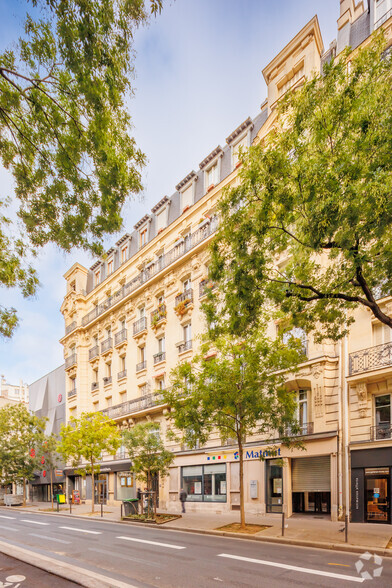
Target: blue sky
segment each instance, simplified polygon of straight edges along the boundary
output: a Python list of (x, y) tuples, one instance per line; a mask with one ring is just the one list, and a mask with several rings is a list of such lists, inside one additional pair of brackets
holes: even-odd
[[(123, 233), (129, 229), (165, 195), (172, 195), (176, 184), (219, 144), (223, 145), (226, 137), (246, 118), (257, 114), (266, 96), (266, 89), (261, 70), (314, 15), (318, 15), (325, 49), (336, 36), (336, 21), (339, 15), (339, 0), (164, 0), (164, 10), (149, 26), (138, 30), (135, 35), (136, 61), (135, 95), (129, 102), (137, 144), (147, 154), (148, 162), (144, 174), (144, 191), (142, 197), (127, 203), (124, 210), (125, 223)], [(25, 301), (17, 291), (0, 290), (1, 304), (16, 307), (22, 321), (12, 340), (0, 340), (0, 371), (11, 384), (21, 380), (31, 383), (63, 363), (63, 350), (58, 341), (65, 331), (60, 308), (65, 291), (64, 273), (76, 260), (88, 267), (94, 262), (88, 254), (77, 250), (67, 256), (52, 245), (41, 250), (36, 263), (41, 285), (35, 297)], [(23, 0), (0, 0), (0, 52), (10, 45), (20, 33), (26, 4)], [(7, 195), (12, 196), (12, 179), (0, 167), (0, 199)], [(119, 238), (114, 235), (107, 239), (108, 247)]]

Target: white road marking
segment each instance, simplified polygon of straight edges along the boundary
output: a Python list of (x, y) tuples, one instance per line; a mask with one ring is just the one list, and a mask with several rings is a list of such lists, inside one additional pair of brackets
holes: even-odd
[(67, 541), (60, 539), (52, 537), (49, 537), (45, 535), (33, 533), (29, 533), (30, 536), (32, 536), (45, 539), (51, 542), (56, 542), (64, 544), (71, 544), (71, 541)]
[(64, 529), (85, 533), (99, 535), (97, 534), (102, 534), (102, 532), (88, 530), (72, 527), (64, 526), (59, 527), (62, 529)]
[(274, 567), (281, 569), (291, 570), (297, 572), (310, 574), (350, 581), (362, 583), (365, 579), (357, 577), (318, 570), (290, 565), (277, 562), (273, 562), (269, 561), (239, 556), (222, 553), (217, 556), (227, 558), (253, 563)]
[(130, 537), (122, 536), (116, 537), (118, 539), (143, 543), (148, 544), (175, 549), (186, 549), (186, 547), (184, 546), (180, 546), (172, 544), (165, 543), (146, 540)]
[(13, 517), (4, 515), (0, 515), (0, 518), (9, 519), (15, 520), (14, 519), (17, 517)]
[[(134, 561), (138, 563), (142, 563), (144, 565), (159, 567), (161, 566), (161, 564), (156, 562), (152, 562), (142, 558), (133, 557), (128, 554), (125, 555), (117, 553), (116, 553), (112, 551), (110, 553), (110, 557), (115, 557), (127, 560), (128, 561)], [(108, 555), (108, 550), (98, 549), (100, 548), (89, 547), (88, 550), (91, 551), (95, 552), (100, 553), (106, 556)]]
[(34, 524), (47, 526), (51, 524), (49, 523), (43, 522), (32, 520), (26, 519), (22, 519), (21, 522), (25, 522), (32, 523)]
[(2, 529), (14, 531), (19, 531), (19, 529), (17, 528), (4, 525), (0, 525), (0, 530)]

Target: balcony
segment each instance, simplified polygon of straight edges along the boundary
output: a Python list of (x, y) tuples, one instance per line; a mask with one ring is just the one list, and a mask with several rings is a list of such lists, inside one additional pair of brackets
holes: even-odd
[(99, 383), (97, 382), (93, 382), (91, 385), (91, 391), (95, 391), (99, 389)]
[(135, 336), (141, 333), (147, 329), (147, 319), (146, 317), (142, 317), (137, 321), (133, 323), (133, 336)]
[(139, 372), (143, 370), (147, 369), (147, 361), (144, 361), (137, 364), (136, 365), (136, 372)]
[(380, 424), (370, 427), (370, 437), (371, 441), (381, 440), (386, 439), (391, 439), (392, 437), (392, 425), (389, 423), (380, 423)]
[(158, 274), (162, 269), (166, 268), (197, 246), (209, 237), (214, 234), (218, 227), (218, 221), (217, 217), (213, 217), (210, 222), (196, 230), (194, 233), (190, 234), (188, 238), (174, 247), (161, 258), (144, 269), (134, 278), (102, 303), (98, 305), (91, 311), (82, 318), (82, 326), (85, 326), (104, 313), (110, 308), (125, 298), (135, 290)]
[(89, 352), (89, 359), (90, 361), (96, 357), (99, 356), (99, 345), (96, 345), (90, 349)]
[(75, 352), (65, 359), (65, 368), (66, 370), (77, 364), (77, 356)]
[(178, 349), (178, 353), (180, 354), (184, 352), (192, 349), (192, 340), (188, 340), (190, 341), (186, 341), (177, 345)]
[(101, 353), (104, 353), (108, 351), (113, 348), (113, 339), (110, 337), (109, 337), (101, 343)]
[(119, 380), (123, 379), (127, 377), (127, 370), (123, 370), (123, 371), (118, 372), (117, 376), (117, 380)]
[(163, 398), (161, 393), (153, 393), (151, 394), (147, 394), (143, 396), (102, 410), (102, 413), (112, 419), (114, 419), (141, 411), (150, 408), (162, 405), (164, 404)]
[(392, 342), (372, 347), (355, 352), (349, 354), (349, 376), (384, 368), (392, 365)]
[(199, 284), (199, 298), (202, 298), (205, 294), (206, 296), (207, 291), (211, 291), (215, 286), (215, 285), (209, 278), (202, 280)]
[(154, 364), (154, 365), (164, 361), (166, 360), (166, 352), (162, 351), (163, 352), (159, 352), (153, 356)]
[(66, 325), (65, 331), (65, 335), (67, 335), (71, 332), (76, 328), (76, 321), (74, 321), (67, 326)]
[(122, 330), (115, 334), (115, 339), (114, 343), (115, 347), (119, 345), (125, 341), (127, 341), (127, 329), (122, 329)]
[(77, 389), (75, 388), (71, 389), (73, 390), (68, 391), (68, 399), (75, 397), (77, 393)]
[(193, 302), (193, 291), (192, 289), (188, 289), (175, 297), (175, 307), (182, 303), (186, 306), (191, 303)]
[(314, 423), (312, 422), (309, 422), (305, 423), (301, 424), (303, 425), (299, 425), (299, 431), (294, 433), (292, 433), (292, 431), (290, 427), (287, 428), (285, 432), (286, 436), (294, 436), (298, 437), (313, 434), (314, 430)]
[(158, 308), (151, 312), (151, 326), (154, 327), (158, 325), (161, 321), (166, 319), (167, 313), (166, 306), (165, 304), (161, 304)]
[(103, 379), (104, 386), (106, 386), (112, 383), (112, 376), (105, 376)]

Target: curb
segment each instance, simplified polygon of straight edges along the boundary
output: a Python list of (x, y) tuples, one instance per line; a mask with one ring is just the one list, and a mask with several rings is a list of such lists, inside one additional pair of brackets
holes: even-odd
[(59, 561), (42, 554), (17, 546), (0, 541), (0, 552), (13, 558), (40, 569), (44, 571), (73, 582), (78, 585), (87, 588), (97, 588), (98, 585), (101, 588), (137, 588), (136, 586), (117, 580), (78, 566), (64, 562)]

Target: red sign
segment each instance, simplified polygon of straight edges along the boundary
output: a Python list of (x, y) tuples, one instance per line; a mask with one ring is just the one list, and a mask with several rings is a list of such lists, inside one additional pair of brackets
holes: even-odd
[(62, 402), (62, 394), (59, 394), (58, 397), (58, 401), (59, 403)]
[(47, 473), (45, 469), (42, 473), (43, 477), (46, 477), (46, 473)]
[(44, 464), (45, 463), (45, 459), (43, 455), (41, 458), (41, 464)]
[(31, 449), (30, 454), (30, 455), (33, 459), (36, 455), (36, 454), (34, 449)]

